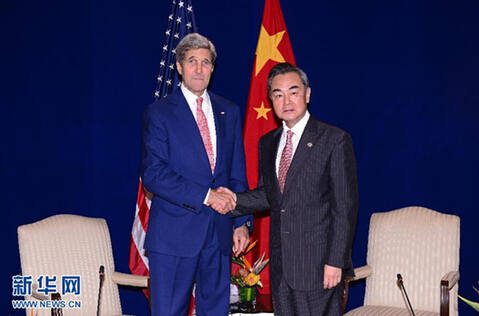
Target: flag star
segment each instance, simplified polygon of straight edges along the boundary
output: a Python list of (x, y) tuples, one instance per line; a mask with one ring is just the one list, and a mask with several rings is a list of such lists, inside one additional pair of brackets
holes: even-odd
[(163, 51), (167, 51), (168, 50), (168, 46), (166, 45), (163, 46)]
[(167, 85), (171, 85), (171, 79), (169, 79), (166, 81)]
[(169, 67), (172, 71), (174, 68), (174, 64), (170, 64)]
[(160, 67), (164, 67), (165, 66), (165, 62), (166, 61), (162, 60), (160, 62)]
[(188, 28), (191, 28), (192, 27), (191, 22), (189, 22), (186, 24)]
[(176, 49), (173, 49), (172, 52), (172, 54), (176, 54)]
[(171, 20), (173, 20), (173, 15), (171, 15), (173, 14), (169, 15), (168, 19)]
[(184, 5), (184, 2), (182, 1), (179, 2), (179, 6), (181, 9)]
[(188, 12), (192, 12), (193, 11), (192, 6), (187, 6), (187, 10)]
[(179, 33), (175, 33), (174, 37), (177, 38), (179, 38)]
[(182, 23), (181, 19), (183, 18), (179, 17), (178, 17), (176, 21), (178, 22), (176, 23)]
[(256, 119), (260, 119), (258, 118), (262, 117), (267, 120), (268, 120), (267, 113), (271, 111), (273, 109), (269, 108), (265, 108), (264, 105), (264, 104), (262, 101), (261, 106), (262, 107), (256, 108), (253, 109), (258, 112)]
[(162, 82), (162, 76), (158, 76), (157, 79), (157, 81)]
[(157, 97), (158, 99), (159, 95), (159, 91), (155, 91), (155, 97)]
[(171, 30), (168, 30), (164, 33), (168, 36), (172, 35), (171, 34)]
[(181, 82), (178, 82), (177, 86), (179, 86), (177, 87), (181, 86)]
[(285, 60), (281, 53), (278, 49), (278, 46), (282, 40), (285, 31), (278, 32), (270, 36), (262, 24), (261, 28), (256, 52), (256, 76), (260, 72), (263, 67), (270, 59), (274, 61), (281, 62), (285, 62)]

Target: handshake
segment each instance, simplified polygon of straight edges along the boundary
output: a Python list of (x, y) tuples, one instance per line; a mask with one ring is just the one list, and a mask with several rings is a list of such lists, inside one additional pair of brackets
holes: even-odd
[(217, 212), (224, 215), (236, 208), (236, 194), (227, 188), (223, 187), (220, 187), (216, 189), (211, 189), (209, 196), (208, 195), (207, 205), (213, 208)]

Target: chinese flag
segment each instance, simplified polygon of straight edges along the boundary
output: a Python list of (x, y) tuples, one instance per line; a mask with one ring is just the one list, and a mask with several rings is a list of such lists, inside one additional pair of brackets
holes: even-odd
[[(295, 63), (293, 52), (280, 5), (279, 0), (266, 0), (263, 13), (263, 18), (258, 41), (250, 84), (244, 127), (244, 140), (247, 168), (246, 168), (249, 187), (252, 189), (256, 187), (258, 182), (258, 142), (261, 136), (279, 126), (280, 122), (275, 116), (267, 91), (267, 76), (272, 67), (281, 62)], [(247, 256), (248, 261), (253, 262), (266, 251), (265, 258), (269, 258), (269, 214), (262, 213), (255, 216), (252, 240), (258, 240), (257, 244)], [(261, 274), (261, 279), (264, 286), (262, 293), (270, 294), (270, 286), (269, 265)]]

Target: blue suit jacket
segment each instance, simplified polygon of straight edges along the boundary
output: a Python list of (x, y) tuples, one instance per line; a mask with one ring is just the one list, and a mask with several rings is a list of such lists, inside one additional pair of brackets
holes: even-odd
[(210, 218), (213, 217), (220, 244), (221, 253), (231, 255), (233, 227), (239, 227), (248, 220), (253, 221), (251, 216), (233, 219), (228, 215), (221, 215), (203, 203), (209, 188), (224, 186), (236, 191), (243, 191), (247, 189), (244, 151), (239, 107), (227, 100), (208, 91), (211, 101), (215, 120), (217, 139), (217, 157), (214, 175), (212, 174), (203, 142), (194, 117), (180, 89), (176, 89), (171, 95), (149, 105), (145, 110), (143, 119), (142, 178), (144, 187), (153, 194), (145, 246), (145, 250), (166, 254), (187, 257), (196, 256), (200, 251), (204, 241)]

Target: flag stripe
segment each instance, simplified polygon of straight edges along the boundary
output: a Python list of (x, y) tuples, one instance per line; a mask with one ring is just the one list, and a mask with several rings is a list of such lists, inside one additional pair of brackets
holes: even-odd
[(132, 237), (130, 240), (130, 260), (129, 266), (132, 272), (135, 271), (134, 274), (137, 275), (149, 275), (149, 266), (143, 261), (143, 257), (141, 255), (138, 251), (138, 245), (137, 245)]
[(132, 227), (130, 246), (130, 252), (129, 267), (133, 274), (140, 275), (148, 275), (149, 266), (148, 263), (148, 259), (145, 254), (145, 250), (143, 248), (146, 235), (148, 220), (150, 200), (147, 195), (140, 179), (139, 184), (137, 203), (135, 214), (135, 218)]
[(143, 231), (146, 232), (147, 231), (149, 214), (151, 202), (151, 198), (147, 198), (147, 194), (144, 188), (143, 187), (141, 179), (140, 178), (139, 184), (137, 200), (136, 217), (138, 217), (141, 225), (143, 227)]

